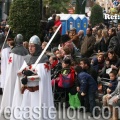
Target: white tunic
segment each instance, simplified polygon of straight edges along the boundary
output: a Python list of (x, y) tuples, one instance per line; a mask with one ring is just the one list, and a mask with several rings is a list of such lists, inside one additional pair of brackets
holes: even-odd
[(5, 81), (6, 79), (5, 80), (7, 70), (8, 58), (9, 60), (10, 47), (8, 47), (4, 49), (1, 51), (1, 88), (4, 88)]
[(10, 108), (12, 105), (12, 103), (14, 91), (17, 75), (17, 73), (21, 67), (24, 61), (24, 56), (19, 55), (12, 53), (11, 52), (9, 58), (8, 62), (7, 71), (5, 84), (4, 89), (3, 95), (1, 103), (1, 108), (0, 113), (3, 114), (5, 108), (9, 106)]
[[(52, 111), (51, 108), (54, 108), (53, 98), (52, 93), (51, 78), (50, 74), (50, 70), (48, 71), (45, 67), (44, 63), (39, 63), (36, 68), (37, 73), (39, 77), (38, 81), (28, 81), (27, 86), (35, 86), (39, 85), (39, 90), (34, 92), (30, 92), (30, 91), (26, 89), (24, 92), (24, 94), (21, 94), (20, 88), (21, 90), (21, 83), (20, 78), (19, 76), (16, 82), (16, 85), (14, 94), (12, 108), (16, 108), (14, 107), (19, 106), (21, 109), (21, 111), (17, 111), (11, 112), (15, 114), (15, 116), (19, 116), (21, 120), (28, 119), (26, 120), (53, 120), (54, 118), (53, 116), (52, 118), (52, 113), (50, 117), (45, 115), (49, 114), (46, 112), (49, 111), (47, 110)], [(24, 110), (27, 106), (31, 108), (32, 111), (30, 112), (31, 118), (29, 115), (27, 119), (24, 116), (25, 112), (28, 112)], [(47, 109), (44, 112), (43, 110), (36, 112), (40, 114), (38, 115), (37, 115), (33, 112), (36, 107), (40, 109), (41, 108), (42, 108), (44, 104)], [(17, 117), (16, 119), (12, 113), (11, 115), (11, 119), (9, 120), (17, 120)], [(24, 65), (21, 67), (24, 68), (23, 66), (26, 66), (24, 61)], [(39, 116), (42, 115), (42, 117)]]

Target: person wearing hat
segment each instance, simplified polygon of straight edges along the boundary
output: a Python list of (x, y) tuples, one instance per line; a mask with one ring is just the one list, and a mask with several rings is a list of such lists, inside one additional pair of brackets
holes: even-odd
[[(29, 41), (29, 53), (25, 58), (24, 62), (20, 70), (19, 69), (18, 77), (16, 81), (16, 85), (14, 93), (12, 108), (19, 106), (21, 110), (22, 111), (17, 110), (19, 111), (16, 110), (14, 114), (17, 116), (20, 116), (20, 120), (21, 119), (41, 120), (53, 120), (52, 117), (51, 112), (49, 115), (51, 116), (46, 116), (48, 115), (47, 110), (50, 108), (54, 108), (53, 101), (51, 84), (51, 80), (50, 67), (48, 63), (48, 59), (46, 55), (44, 54), (38, 63), (36, 67), (33, 67), (35, 63), (42, 51), (41, 46), (40, 48), (41, 42), (38, 36), (35, 35), (31, 37)], [(29, 115), (30, 115), (28, 119), (28, 115), (26, 119), (24, 116), (24, 108), (28, 106), (33, 110), (35, 110), (35, 108), (37, 108), (34, 115), (33, 111), (30, 111)], [(16, 119), (12, 113), (11, 115), (11, 119), (9, 120), (16, 120)], [(46, 109), (41, 109), (45, 106)], [(53, 110), (51, 109), (50, 109), (51, 111)]]
[(10, 107), (12, 106), (12, 102), (14, 91), (16, 81), (17, 75), (18, 70), (19, 70), (23, 63), (25, 57), (28, 53), (28, 51), (24, 48), (22, 44), (23, 44), (23, 36), (21, 34), (17, 34), (17, 35), (14, 40), (15, 44), (15, 46), (10, 52), (9, 58), (7, 62), (7, 66), (6, 70), (7, 68), (6, 74), (7, 72), (5, 79), (5, 83), (4, 88), (3, 95), (1, 103), (1, 108), (0, 113), (3, 114), (5, 108), (9, 106)]

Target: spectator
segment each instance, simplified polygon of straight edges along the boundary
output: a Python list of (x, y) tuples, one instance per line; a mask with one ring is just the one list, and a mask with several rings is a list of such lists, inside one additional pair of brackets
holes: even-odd
[(43, 42), (41, 48), (42, 46), (42, 50), (44, 50), (47, 44), (47, 42)]
[(72, 60), (73, 60), (72, 55), (71, 57), (71, 52), (72, 52), (68, 47), (64, 47), (63, 50), (63, 59), (67, 59), (65, 58)]
[[(60, 24), (61, 26), (62, 24), (60, 20), (60, 16), (56, 16), (55, 21), (54, 27), (59, 27)], [(59, 31), (60, 31), (60, 35), (62, 33), (62, 25), (61, 27)]]
[(117, 30), (118, 31), (120, 31), (120, 23), (118, 23)]
[[(60, 72), (59, 73), (59, 74), (66, 75), (70, 73), (71, 61), (70, 59), (64, 59), (62, 63), (62, 68)], [(60, 80), (60, 76), (57, 77), (53, 79), (52, 80), (52, 85), (53, 87), (55, 83), (57, 83), (59, 87), (60, 82), (59, 84)]]
[(116, 88), (118, 83), (117, 76), (117, 72), (115, 71), (111, 71), (109, 75), (110, 79), (110, 81), (106, 90), (107, 94), (103, 96), (103, 106), (107, 106), (108, 104), (107, 105), (108, 100), (107, 97), (109, 93), (110, 95), (113, 91), (114, 93), (114, 91)]
[(110, 40), (108, 48), (108, 50), (112, 50), (115, 51), (115, 52), (118, 56), (120, 53), (120, 51), (117, 37), (116, 33), (116, 29), (115, 28), (111, 28), (110, 30), (109, 28), (109, 34)]
[(101, 29), (97, 31), (96, 37), (96, 41), (94, 47), (95, 53), (97, 53), (99, 49), (99, 45), (101, 40), (102, 40), (102, 30)]
[(111, 68), (117, 70), (118, 72), (118, 68), (120, 65), (120, 60), (117, 55), (116, 55), (114, 51), (108, 51), (108, 54), (107, 54), (110, 61)]
[(116, 70), (118, 73), (118, 68), (120, 65), (120, 60), (117, 55), (116, 55), (114, 51), (108, 51), (106, 61), (105, 59), (106, 62), (104, 68), (103, 67), (102, 71), (100, 75), (103, 77), (105, 77), (109, 78), (107, 74), (109, 74), (105, 71), (109, 68), (112, 68), (112, 70)]
[(90, 57), (93, 53), (94, 45), (96, 40), (94, 36), (92, 34), (92, 28), (87, 28), (87, 36), (85, 38), (81, 47), (81, 53), (82, 57)]
[(80, 65), (82, 68), (84, 72), (86, 72), (92, 76), (97, 83), (97, 79), (98, 75), (94, 68), (91, 67), (90, 62), (87, 58), (82, 58), (80, 61)]
[(62, 62), (63, 58), (62, 54), (61, 53), (57, 53), (56, 56), (59, 61)]
[(69, 35), (70, 31), (68, 30), (67, 29), (66, 34)]
[[(120, 79), (118, 76), (118, 83), (118, 84), (114, 92), (113, 92), (107, 96), (109, 106), (111, 110), (112, 114), (112, 116), (110, 120), (118, 120), (118, 114), (119, 112), (117, 108), (116, 107), (120, 106)], [(118, 74), (119, 77), (120, 75), (120, 68)]]
[(92, 29), (92, 34), (95, 38), (96, 37), (97, 31), (96, 27), (95, 27), (93, 28)]
[(76, 35), (75, 34), (71, 40), (78, 49), (79, 47), (79, 38), (77, 34)]
[[(93, 109), (96, 105), (95, 99), (95, 95), (97, 91), (97, 85), (95, 81), (91, 76), (92, 75), (87, 74), (89, 73), (83, 72), (83, 71), (81, 67), (79, 65), (79, 71), (77, 77), (78, 75), (79, 88), (80, 88), (78, 92), (80, 92), (81, 96), (84, 96), (85, 104), (86, 107), (89, 107), (90, 104), (90, 111), (92, 117), (93, 115)], [(89, 104), (88, 106), (88, 102), (89, 100)]]
[(72, 41), (70, 41), (70, 37), (67, 35), (62, 35), (61, 38), (61, 46), (60, 51), (62, 55), (64, 51), (63, 50), (64, 47), (67, 47), (71, 50), (69, 51), (73, 51), (73, 49), (74, 47)]
[(58, 57), (51, 56), (49, 59), (49, 60), (51, 67), (51, 79), (56, 78), (58, 77), (60, 70), (61, 72), (62, 67), (60, 61), (56, 58)]
[(9, 41), (9, 45), (12, 50), (15, 46), (15, 42), (13, 41)]
[[(51, 48), (58, 47), (58, 44), (59, 46), (61, 36), (60, 32), (57, 32), (57, 33), (53, 40), (51, 44)], [(57, 28), (57, 26), (54, 26), (53, 28), (53, 32), (54, 34)]]
[(53, 14), (52, 17), (53, 18), (49, 21), (48, 22), (46, 26), (46, 30), (49, 31), (49, 29), (53, 27), (55, 22), (56, 14)]
[(102, 32), (102, 38), (99, 44), (98, 48), (98, 52), (107, 52), (109, 43), (108, 36), (108, 31), (105, 29), (103, 29)]
[(69, 32), (69, 36), (71, 39), (77, 34), (76, 29), (77, 28), (71, 28)]
[(84, 32), (85, 31), (81, 30), (78, 32), (79, 42), (79, 48), (80, 50), (84, 39)]
[(49, 41), (53, 34), (53, 28), (50, 28), (48, 32), (44, 38), (44, 41), (49, 42)]
[(53, 53), (56, 57), (56, 54), (60, 53), (59, 49), (57, 48), (59, 47), (54, 47), (52, 50)]
[(96, 57), (91, 60), (91, 64), (92, 66), (96, 71), (96, 72), (100, 73), (102, 69), (104, 66), (104, 54), (102, 53), (98, 53), (97, 57)]

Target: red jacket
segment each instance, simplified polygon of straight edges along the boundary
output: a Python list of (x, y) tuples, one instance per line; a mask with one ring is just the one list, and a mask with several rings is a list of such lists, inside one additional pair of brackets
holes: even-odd
[[(60, 20), (56, 21), (55, 22), (54, 26), (60, 27), (58, 26), (61, 24), (62, 24)], [(62, 27), (61, 25), (60, 32), (61, 34), (62, 32)]]

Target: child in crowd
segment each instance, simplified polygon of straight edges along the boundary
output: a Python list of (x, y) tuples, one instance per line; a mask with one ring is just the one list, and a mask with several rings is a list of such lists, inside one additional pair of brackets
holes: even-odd
[(118, 83), (117, 76), (117, 72), (114, 70), (113, 70), (109, 73), (110, 81), (108, 85), (107, 92), (106, 90), (107, 94), (103, 96), (103, 106), (106, 106), (108, 101), (107, 97), (109, 93), (110, 95), (113, 91), (114, 93), (114, 91), (116, 88)]
[(105, 65), (102, 70), (100, 74), (101, 77), (105, 78), (109, 78), (109, 76), (106, 72), (107, 69), (111, 68), (110, 61), (108, 58), (108, 56), (105, 60)]
[[(73, 69), (71, 67), (71, 60), (69, 59), (64, 59), (62, 63), (62, 69), (60, 74), (59, 77), (58, 77), (54, 79), (53, 78), (51, 82), (52, 84), (53, 87), (56, 83), (59, 87), (62, 87), (61, 82), (62, 82), (61, 79), (62, 76), (66, 76), (72, 74)], [(73, 78), (74, 80), (74, 75)], [(69, 82), (70, 82), (70, 81), (69, 80)], [(74, 81), (73, 80), (73, 82), (74, 82)], [(63, 85), (63, 87), (64, 87), (64, 86)]]
[(107, 97), (108, 101), (108, 105), (109, 105), (111, 112), (112, 110), (112, 115), (110, 120), (118, 120), (119, 118), (119, 111), (118, 107), (120, 106), (120, 69), (119, 67), (118, 76), (118, 84), (115, 90), (113, 90), (115, 91), (110, 94), (109, 93)]

